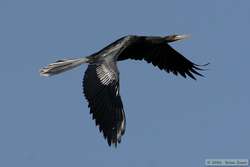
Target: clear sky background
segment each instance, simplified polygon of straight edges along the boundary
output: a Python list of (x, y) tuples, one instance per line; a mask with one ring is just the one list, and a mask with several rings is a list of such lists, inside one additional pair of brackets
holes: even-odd
[[(137, 1), (133, 0), (120, 1), (116, 0), (99, 1), (95, 0), (41, 0), (0, 0), (0, 156), (0, 167), (59, 167), (116, 166), (122, 167), (137, 166), (149, 167), (158, 166), (202, 167), (206, 158), (250, 158), (250, 89), (249, 68), (250, 56), (249, 52), (250, 26), (250, 0), (211, 0), (207, 1), (193, 0), (186, 1), (176, 0)], [(86, 56), (102, 48), (111, 42), (124, 35), (130, 34), (147, 35), (167, 35), (174, 33), (181, 34), (185, 33), (193, 35), (190, 39), (172, 44), (174, 48), (196, 63), (202, 64), (210, 62), (209, 69), (202, 73), (206, 76), (195, 81), (168, 74), (144, 62), (134, 61), (119, 62), (121, 91), (127, 119), (127, 127), (121, 143), (116, 149), (108, 146), (91, 119), (82, 91), (81, 83), (86, 66), (82, 66), (74, 70), (55, 77), (47, 78), (40, 77), (38, 73), (39, 68), (58, 59)]]

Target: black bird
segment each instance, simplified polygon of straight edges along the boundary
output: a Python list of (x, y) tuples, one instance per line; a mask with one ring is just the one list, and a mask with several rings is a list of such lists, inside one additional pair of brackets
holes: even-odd
[(161, 37), (159, 36), (144, 36), (128, 35), (119, 39), (97, 52), (89, 56), (76, 59), (65, 59), (57, 61), (40, 70), (40, 75), (45, 76), (49, 76), (61, 73), (83, 64), (87, 63), (89, 64), (84, 76), (83, 83), (83, 91), (89, 105), (90, 112), (95, 120), (96, 124), (99, 128), (100, 132), (102, 132), (109, 145), (114, 144), (116, 147), (121, 141), (121, 137), (125, 131), (126, 122), (125, 115), (119, 89), (119, 72), (117, 66), (117, 61), (127, 60), (125, 59), (143, 60), (156, 66), (160, 69), (169, 73), (171, 72), (176, 75), (179, 74), (184, 77), (188, 76), (196, 80), (194, 74), (201, 76), (203, 75), (196, 71), (202, 70), (200, 65), (195, 64), (183, 56), (171, 47), (168, 43), (183, 39), (189, 37), (186, 35), (173, 35)]

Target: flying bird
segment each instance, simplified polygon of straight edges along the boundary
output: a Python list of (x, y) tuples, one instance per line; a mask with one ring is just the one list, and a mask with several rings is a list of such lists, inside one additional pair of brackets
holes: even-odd
[(195, 75), (204, 76), (197, 71), (204, 70), (199, 66), (205, 66), (196, 64), (187, 59), (171, 47), (168, 43), (187, 38), (188, 35), (151, 36), (150, 36), (127, 35), (119, 39), (97, 52), (89, 56), (76, 59), (63, 59), (50, 64), (46, 67), (40, 69), (40, 75), (45, 76), (50, 76), (61, 73), (74, 68), (82, 64), (88, 64), (87, 70), (86, 70), (82, 84), (83, 84), (83, 92), (88, 102), (88, 106), (95, 122), (99, 129), (103, 134), (109, 145), (116, 145), (121, 142), (121, 138), (125, 131), (126, 121), (122, 100), (120, 95), (119, 78), (119, 71), (117, 65), (117, 61), (121, 61), (129, 59), (138, 60), (143, 60), (156, 66), (161, 70), (177, 75), (179, 74), (185, 78), (188, 76), (195, 80)]

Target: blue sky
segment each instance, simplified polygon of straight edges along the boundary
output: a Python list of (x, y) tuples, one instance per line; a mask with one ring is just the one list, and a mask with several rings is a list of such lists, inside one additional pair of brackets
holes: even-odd
[[(9, 167), (18, 166), (22, 167), (87, 166), (117, 166), (121, 167), (134, 166), (204, 166), (205, 158), (250, 158), (249, 142), (250, 138), (250, 93), (249, 88), (250, 82), (249, 75), (250, 1), (242, 0), (218, 0), (202, 1), (194, 0), (184, 1), (178, 0), (140, 1), (128, 0), (124, 1), (110, 0), (105, 1), (89, 0), (74, 0), (70, 1), (62, 0), (45, 0), (41, 1), (33, 0), (0, 0), (0, 82), (0, 134), (0, 166)], [(172, 46), (192, 61), (202, 64), (210, 61), (209, 69), (203, 73), (206, 77), (195, 81), (168, 74), (144, 62), (128, 61), (119, 63), (121, 92), (125, 109), (127, 121), (126, 133), (117, 149), (108, 146), (91, 119), (82, 91), (81, 84), (86, 65), (61, 75), (49, 78), (40, 77), (38, 73), (39, 68), (58, 59), (86, 56), (100, 49), (111, 42), (124, 35), (130, 34), (147, 35), (165, 35), (173, 33), (181, 34), (185, 33), (193, 35), (190, 39), (172, 44)]]

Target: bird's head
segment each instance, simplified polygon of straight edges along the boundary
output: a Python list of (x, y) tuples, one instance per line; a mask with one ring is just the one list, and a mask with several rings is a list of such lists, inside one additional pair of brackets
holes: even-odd
[(190, 37), (190, 35), (184, 35), (186, 34), (182, 35), (178, 35), (174, 34), (174, 35), (165, 36), (164, 39), (165, 37), (166, 42), (168, 42), (168, 43), (176, 41), (185, 39)]

